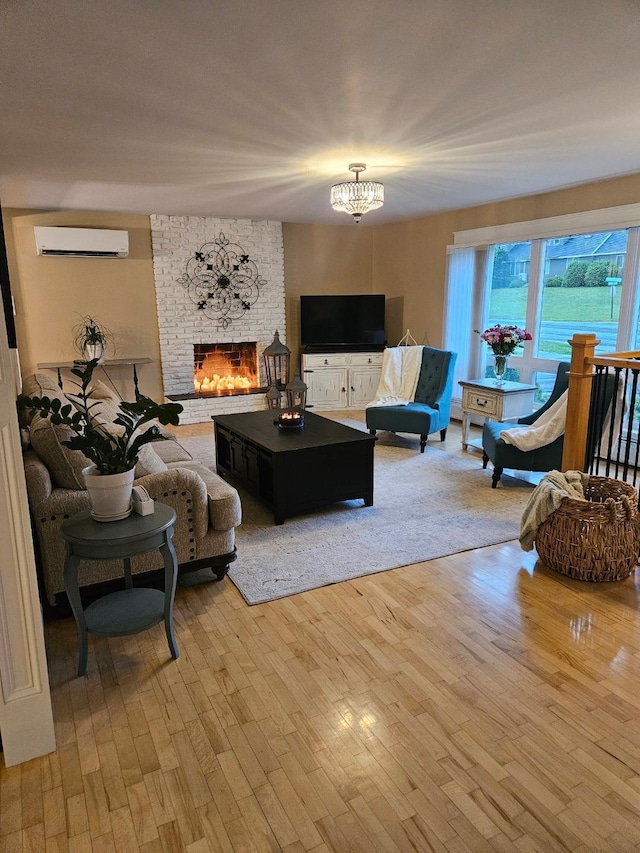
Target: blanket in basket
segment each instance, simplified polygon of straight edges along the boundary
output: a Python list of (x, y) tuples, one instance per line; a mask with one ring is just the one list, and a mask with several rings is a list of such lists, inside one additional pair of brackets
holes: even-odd
[(530, 552), (533, 548), (536, 534), (539, 526), (553, 511), (557, 509), (566, 497), (585, 501), (584, 490), (589, 481), (589, 474), (579, 471), (569, 471), (565, 473), (553, 470), (544, 476), (532, 493), (521, 517), (520, 534), (519, 540), (523, 550)]

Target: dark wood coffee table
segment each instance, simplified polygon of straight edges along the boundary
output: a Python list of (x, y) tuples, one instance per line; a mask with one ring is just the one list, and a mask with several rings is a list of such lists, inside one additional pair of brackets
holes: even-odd
[(282, 429), (275, 422), (279, 411), (264, 411), (218, 416), (214, 416), (217, 473), (233, 478), (273, 508), (275, 524), (282, 524), (286, 518), (339, 501), (363, 498), (365, 507), (373, 504), (373, 452), (375, 437), (305, 410), (305, 425), (300, 429)]

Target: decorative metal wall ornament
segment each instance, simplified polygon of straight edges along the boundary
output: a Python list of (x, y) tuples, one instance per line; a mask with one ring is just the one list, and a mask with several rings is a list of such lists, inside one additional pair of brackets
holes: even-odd
[(268, 283), (260, 276), (256, 264), (239, 244), (230, 242), (221, 231), (216, 239), (202, 245), (187, 262), (186, 273), (178, 279), (178, 283), (184, 285), (188, 290), (189, 296), (199, 310), (206, 316), (217, 321), (225, 330), (232, 321), (242, 316), (259, 299), (261, 287)]

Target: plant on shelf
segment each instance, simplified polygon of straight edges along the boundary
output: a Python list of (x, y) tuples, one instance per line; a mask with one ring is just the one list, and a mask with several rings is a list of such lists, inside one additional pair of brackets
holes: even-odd
[(103, 361), (108, 343), (113, 343), (113, 335), (106, 327), (90, 316), (86, 315), (82, 317), (73, 329), (74, 336), (73, 340), (74, 346), (84, 360), (89, 361), (95, 359), (100, 363)]
[(143, 426), (154, 420), (163, 425), (178, 425), (182, 406), (177, 403), (157, 403), (143, 394), (134, 402), (120, 401), (118, 414), (110, 425), (95, 417), (93, 411), (100, 404), (92, 399), (91, 381), (98, 360), (93, 358), (85, 367), (72, 369), (71, 373), (78, 378), (78, 393), (70, 396), (74, 403), (64, 404), (59, 398), (18, 396), (18, 409), (50, 419), (52, 426), (65, 426), (72, 432), (72, 437), (60, 442), (69, 449), (82, 452), (92, 464), (83, 469), (83, 475), (93, 509), (92, 514), (95, 519), (102, 521), (116, 520), (129, 514), (133, 479), (141, 447), (163, 437), (155, 424), (142, 431)]

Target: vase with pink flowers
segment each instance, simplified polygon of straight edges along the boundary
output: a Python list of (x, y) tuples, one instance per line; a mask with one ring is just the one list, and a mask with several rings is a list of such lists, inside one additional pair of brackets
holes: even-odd
[(531, 334), (525, 330), (515, 325), (506, 325), (496, 324), (481, 333), (475, 330), (486, 343), (494, 354), (494, 372), (496, 379), (495, 383), (498, 387), (504, 385), (509, 356), (524, 342), (532, 340)]

